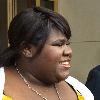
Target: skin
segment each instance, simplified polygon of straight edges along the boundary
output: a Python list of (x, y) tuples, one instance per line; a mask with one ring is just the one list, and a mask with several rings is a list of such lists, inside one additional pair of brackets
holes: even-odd
[[(69, 42), (64, 35), (59, 32), (61, 31), (52, 30), (50, 35), (47, 40), (41, 53), (36, 58), (32, 60), (32, 56), (33, 58), (36, 50), (37, 49), (33, 46), (30, 47), (32, 48), (25, 50), (27, 51), (23, 50), (26, 52), (30, 52), (31, 56), (32, 54), (31, 60), (27, 63), (29, 63), (28, 67), (26, 66), (26, 68), (25, 69), (29, 71), (29, 73), (37, 79), (44, 83), (48, 84), (52, 84), (56, 82), (58, 82), (62, 80), (63, 80), (68, 77), (69, 73), (69, 70), (71, 66), (70, 63), (72, 55), (72, 50), (69, 46)], [(27, 55), (26, 58), (28, 58)], [(24, 64), (26, 65), (27, 65), (28, 64)], [(26, 60), (25, 62), (27, 62)]]
[[(58, 100), (58, 96), (57, 95), (56, 90), (54, 87), (54, 83), (56, 83), (57, 90), (59, 91), (59, 95), (61, 98), (61, 100), (66, 100), (67, 97), (67, 100), (77, 100), (77, 98), (76, 94), (70, 86), (64, 81), (69, 75), (69, 71), (71, 66), (70, 63), (72, 55), (72, 51), (70, 47), (69, 48), (69, 43), (65, 36), (58, 31), (54, 30), (56, 31), (53, 30), (46, 42), (42, 51), (39, 56), (37, 56), (34, 60), (34, 55), (36, 51), (36, 48), (32, 45), (28, 46), (28, 48), (24, 48), (22, 51), (21, 60), (20, 58), (17, 62), (20, 66), (20, 72), (26, 79), (30, 85), (30, 86), (36, 90), (49, 100)], [(12, 100), (33, 100), (34, 97), (34, 100), (43, 100), (39, 96), (29, 89), (23, 80), (20, 76), (15, 69), (9, 68), (7, 69), (5, 69), (6, 77), (5, 88), (4, 90), (6, 95), (10, 96), (14, 99)], [(17, 67), (19, 68), (18, 65)], [(9, 81), (10, 80), (12, 81)]]

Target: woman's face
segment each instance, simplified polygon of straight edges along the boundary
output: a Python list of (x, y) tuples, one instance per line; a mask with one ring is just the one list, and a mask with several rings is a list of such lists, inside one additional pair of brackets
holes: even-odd
[(53, 31), (55, 30), (51, 31), (52, 32), (48, 38), (41, 53), (40, 53), (38, 57), (35, 58), (32, 62), (32, 66), (33, 66), (31, 70), (34, 76), (38, 79), (44, 82), (49, 84), (52, 83), (58, 82), (62, 80), (63, 80), (68, 77), (69, 73), (69, 70), (71, 66), (70, 63), (72, 55), (72, 50), (69, 46), (69, 42), (64, 35), (59, 32), (60, 31)]

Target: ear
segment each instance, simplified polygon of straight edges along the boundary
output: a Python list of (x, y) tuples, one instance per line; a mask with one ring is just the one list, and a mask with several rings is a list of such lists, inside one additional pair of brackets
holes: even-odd
[(26, 57), (32, 57), (33, 56), (32, 49), (30, 48), (25, 48), (22, 50), (22, 54)]
[(36, 47), (34, 45), (26, 43), (24, 40), (20, 45), (20, 49), (21, 53), (20, 51), (21, 55), (24, 55), (24, 57), (33, 57), (36, 52)]

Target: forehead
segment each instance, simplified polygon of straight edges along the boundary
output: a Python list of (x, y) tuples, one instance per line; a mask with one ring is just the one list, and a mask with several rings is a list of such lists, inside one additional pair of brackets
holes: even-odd
[(64, 34), (59, 31), (55, 30), (52, 30), (50, 33), (50, 34), (47, 40), (49, 42), (60, 39), (66, 39), (67, 41), (67, 39)]

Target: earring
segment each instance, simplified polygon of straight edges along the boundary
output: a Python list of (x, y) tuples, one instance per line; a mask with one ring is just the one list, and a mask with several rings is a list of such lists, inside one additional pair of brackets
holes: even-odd
[(24, 49), (23, 54), (24, 56), (28, 57), (32, 57), (32, 53), (28, 50)]

